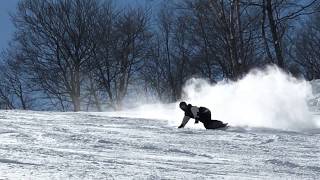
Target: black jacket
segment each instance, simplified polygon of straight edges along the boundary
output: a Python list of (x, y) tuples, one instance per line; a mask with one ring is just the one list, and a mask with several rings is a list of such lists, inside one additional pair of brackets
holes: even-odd
[(209, 109), (205, 107), (201, 107), (200, 106), (199, 111), (197, 115), (198, 118), (195, 118), (191, 110), (192, 106), (191, 104), (188, 104), (187, 109), (185, 111), (185, 116), (189, 116), (188, 117), (196, 119), (196, 124), (199, 121), (203, 122), (208, 121), (212, 120), (211, 119), (211, 113)]

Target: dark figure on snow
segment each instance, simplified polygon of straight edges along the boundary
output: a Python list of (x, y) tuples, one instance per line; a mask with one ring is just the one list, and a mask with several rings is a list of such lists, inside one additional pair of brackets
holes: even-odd
[(193, 106), (190, 104), (187, 105), (186, 102), (181, 102), (179, 106), (185, 113), (185, 115), (181, 124), (178, 128), (182, 128), (186, 125), (190, 118), (194, 118), (195, 119), (195, 123), (198, 123), (199, 121), (203, 123), (205, 128), (208, 129), (213, 129), (222, 128), (227, 126), (227, 124), (217, 120), (211, 120), (211, 113), (209, 109), (204, 107), (201, 107)]

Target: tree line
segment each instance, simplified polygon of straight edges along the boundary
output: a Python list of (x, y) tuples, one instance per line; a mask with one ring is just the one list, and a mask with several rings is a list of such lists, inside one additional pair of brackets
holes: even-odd
[(253, 68), (261, 68), (271, 63), (296, 76), (301, 76), (309, 80), (320, 78), (320, 29), (319, 0), (299, 0), (295, 1), (285, 0), (177, 0), (173, 1), (163, 0), (156, 9), (145, 6), (122, 7), (117, 5), (117, 1), (104, 0), (21, 0), (11, 18), (15, 26), (15, 34), (7, 49), (2, 51), (0, 66), (0, 109), (34, 109), (67, 111), (94, 110), (101, 111), (106, 108), (120, 109), (129, 104), (131, 96), (135, 102), (143, 97), (147, 102), (149, 97), (164, 102), (172, 102), (180, 99), (183, 85), (190, 77), (202, 77), (213, 83), (223, 79), (236, 80), (242, 77)]

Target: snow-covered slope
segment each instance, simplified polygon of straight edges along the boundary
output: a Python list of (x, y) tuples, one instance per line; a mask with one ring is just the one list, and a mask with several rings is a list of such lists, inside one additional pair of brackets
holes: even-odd
[(178, 129), (164, 120), (141, 119), (137, 118), (111, 117), (104, 113), (62, 113), (18, 111), (0, 111), (0, 179), (115, 179), (223, 179), (317, 179), (320, 175), (320, 130), (316, 129), (311, 132), (301, 132), (283, 131), (271, 129), (231, 127), (226, 130)]

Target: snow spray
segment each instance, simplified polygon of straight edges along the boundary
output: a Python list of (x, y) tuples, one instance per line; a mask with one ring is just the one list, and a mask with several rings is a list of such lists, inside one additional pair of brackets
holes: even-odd
[(316, 123), (314, 118), (308, 108), (307, 99), (312, 97), (312, 89), (310, 83), (302, 79), (297, 79), (282, 71), (278, 68), (274, 66), (270, 66), (263, 70), (253, 70), (242, 79), (235, 82), (229, 82), (223, 81), (213, 85), (201, 79), (190, 79), (186, 84), (184, 91), (184, 98), (187, 102), (195, 105), (199, 105), (207, 107), (212, 110), (212, 118), (221, 120), (227, 122), (231, 125), (236, 126), (264, 127), (271, 128), (297, 130), (316, 128)]
[[(185, 101), (195, 106), (203, 106), (211, 109), (212, 119), (220, 120), (227, 123), (231, 126), (260, 127), (273, 128), (279, 129), (294, 130), (312, 129), (317, 128), (316, 120), (308, 108), (307, 99), (312, 97), (312, 89), (310, 83), (302, 79), (297, 79), (293, 77), (274, 66), (270, 66), (263, 70), (253, 70), (243, 78), (235, 82), (225, 81), (218, 82), (217, 84), (210, 84), (207, 80), (194, 78), (187, 81), (183, 89), (183, 97), (181, 101)], [(138, 118), (159, 119), (168, 120), (169, 124), (176, 127), (180, 124), (184, 114), (178, 107), (179, 102), (169, 104), (147, 104), (128, 111), (118, 112), (113, 115)], [(195, 128), (204, 128), (200, 125), (195, 125), (191, 120), (186, 127)]]

